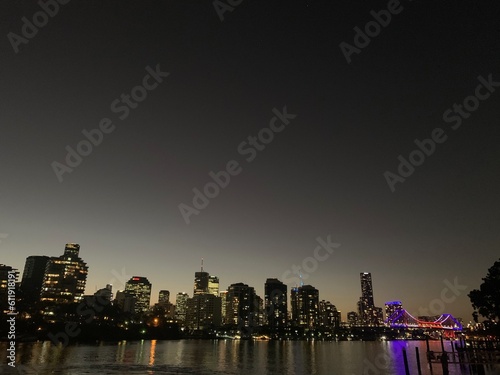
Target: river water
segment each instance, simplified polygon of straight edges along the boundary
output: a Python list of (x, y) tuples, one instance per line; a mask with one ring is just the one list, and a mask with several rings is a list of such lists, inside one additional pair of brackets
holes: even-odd
[[(415, 341), (362, 342), (358, 341), (326, 342), (282, 341), (192, 340), (168, 341), (144, 340), (114, 343), (78, 344), (65, 347), (57, 347), (48, 342), (26, 343), (17, 343), (16, 369), (7, 366), (7, 359), (4, 354), (0, 374), (24, 374), (28, 375), (63, 374), (79, 375), (98, 374), (147, 374), (151, 375), (176, 374), (256, 374), (260, 375), (271, 374), (293, 375), (298, 374), (325, 374), (365, 375), (405, 374), (402, 348), (406, 349), (411, 375), (418, 375), (415, 346), (419, 348), (423, 374), (427, 375), (431, 374), (425, 359), (426, 346), (424, 341)], [(450, 375), (469, 374), (468, 368), (449, 364)], [(441, 364), (434, 364), (432, 374), (442, 375)], [(500, 374), (500, 367), (486, 369), (487, 375)], [(431, 342), (431, 350), (441, 351), (439, 342)], [(6, 343), (0, 343), (0, 351), (6, 354), (7, 347)], [(452, 351), (449, 341), (445, 349)]]

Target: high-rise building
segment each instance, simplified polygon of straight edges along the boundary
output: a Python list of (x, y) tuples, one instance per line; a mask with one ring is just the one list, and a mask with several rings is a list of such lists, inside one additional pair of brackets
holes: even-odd
[(211, 294), (212, 294), (217, 297), (219, 296), (219, 278), (216, 276), (209, 276), (208, 283), (208, 293)]
[(176, 302), (175, 317), (177, 321), (181, 322), (185, 322), (186, 318), (187, 308), (187, 302), (189, 298), (188, 294), (187, 293), (179, 292), (176, 297)]
[(374, 306), (373, 290), (371, 273), (365, 272), (361, 273), (360, 272), (361, 288), (361, 299), (365, 306)]
[(361, 296), (358, 305), (359, 314), (359, 318), (362, 324), (366, 326), (376, 326), (381, 324), (380, 315), (380, 308), (376, 308), (374, 302), (373, 292), (372, 279), (371, 273), (365, 272), (360, 273), (361, 289)]
[(187, 300), (186, 309), (186, 315), (185, 326), (190, 329), (201, 330), (211, 327), (221, 326), (221, 298), (208, 293), (204, 294), (198, 294)]
[(296, 310), (295, 323), (300, 326), (310, 329), (315, 329), (319, 323), (319, 291), (311, 285), (304, 285), (297, 288), (297, 290), (291, 296), (296, 300), (291, 303), (296, 305)]
[(47, 264), (50, 258), (47, 256), (28, 256), (26, 259), (20, 288), (24, 304), (27, 308), (32, 307), (38, 302), (40, 301), (40, 297), (44, 281), (44, 278)]
[(335, 305), (328, 301), (323, 300), (319, 302), (319, 326), (324, 329), (328, 331), (332, 331), (340, 327), (341, 319), (341, 314), (337, 309)]
[(151, 291), (152, 285), (146, 277), (137, 276), (133, 276), (130, 280), (126, 282), (125, 287), (125, 291), (128, 292), (134, 296), (136, 300), (135, 305), (134, 313), (144, 313), (149, 309), (150, 305)]
[(159, 293), (158, 304), (161, 306), (165, 307), (169, 305), (170, 301), (169, 302), (170, 296), (170, 292), (167, 290), (160, 290)]
[(255, 327), (256, 321), (256, 314), (258, 309), (255, 305), (256, 299), (256, 294), (254, 288), (242, 283), (236, 283), (230, 285), (227, 290), (226, 323), (237, 325), (242, 329), (247, 329), (250, 327)]
[(264, 302), (264, 323), (268, 325), (273, 333), (278, 333), (286, 328), (287, 322), (287, 285), (275, 278), (268, 278), (265, 283), (264, 289), (265, 293)]
[(209, 273), (202, 271), (198, 272), (195, 272), (194, 290), (193, 295), (199, 294), (203, 294), (208, 293)]
[(43, 285), (41, 293), (41, 301), (51, 302), (56, 304), (63, 303), (69, 303), (78, 302), (82, 299), (85, 289), (86, 280), (88, 272), (88, 268), (85, 262), (79, 256), (80, 245), (73, 243), (68, 243), (65, 247), (64, 254), (59, 257), (51, 257), (47, 263), (45, 272)]
[(227, 291), (221, 291), (219, 295), (221, 299), (221, 324), (226, 324), (227, 310)]

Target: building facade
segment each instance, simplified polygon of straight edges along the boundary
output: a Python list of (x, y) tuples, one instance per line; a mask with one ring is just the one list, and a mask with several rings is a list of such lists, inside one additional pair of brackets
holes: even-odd
[(124, 290), (135, 297), (135, 302), (134, 313), (138, 314), (146, 312), (150, 308), (151, 291), (152, 285), (146, 277), (137, 276), (133, 276), (130, 280), (126, 282)]
[(256, 296), (255, 289), (243, 283), (236, 283), (230, 285), (227, 290), (226, 315), (226, 324), (237, 325), (241, 330), (255, 327), (258, 316), (258, 306), (255, 305), (257, 301)]
[(373, 293), (372, 277), (370, 272), (364, 272), (360, 273), (361, 289), (361, 295), (360, 299), (358, 303), (358, 307), (359, 319), (362, 325), (367, 326), (377, 326), (382, 323), (383, 317), (381, 314), (382, 309), (375, 307)]
[(216, 276), (209, 276), (208, 283), (208, 293), (212, 294), (217, 297), (219, 296), (219, 278)]
[(68, 303), (75, 303), (80, 302), (84, 294), (87, 276), (88, 272), (88, 268), (86, 264), (79, 256), (80, 245), (73, 243), (68, 243), (65, 247), (64, 254), (59, 257), (51, 257), (47, 262), (41, 294), (41, 302), (48, 302), (57, 304)]
[(337, 309), (335, 305), (328, 301), (323, 300), (319, 302), (319, 325), (323, 330), (331, 332), (339, 328), (341, 321), (341, 314)]
[(26, 308), (32, 307), (40, 301), (41, 294), (44, 282), (45, 273), (48, 262), (50, 258), (47, 256), (28, 256), (26, 259), (20, 287), (23, 303)]
[(209, 293), (204, 294), (198, 294), (187, 300), (186, 309), (186, 316), (185, 325), (188, 329), (195, 330), (204, 330), (211, 327), (217, 327), (221, 325), (221, 298)]
[(204, 294), (208, 293), (209, 275), (207, 272), (201, 271), (199, 272), (195, 272), (194, 289), (193, 293), (194, 295), (199, 294)]
[(264, 324), (268, 325), (273, 333), (277, 333), (281, 332), (286, 328), (288, 319), (287, 304), (287, 285), (275, 278), (268, 278), (265, 283), (264, 289), (265, 293), (264, 300)]
[(294, 320), (297, 325), (309, 329), (315, 329), (319, 324), (319, 291), (311, 285), (304, 285), (299, 287), (298, 287), (293, 295), (295, 299), (294, 303), (296, 311)]
[(184, 323), (186, 319), (187, 307), (187, 300), (188, 302), (189, 297), (187, 293), (180, 292), (176, 295), (176, 299), (175, 318), (179, 323)]

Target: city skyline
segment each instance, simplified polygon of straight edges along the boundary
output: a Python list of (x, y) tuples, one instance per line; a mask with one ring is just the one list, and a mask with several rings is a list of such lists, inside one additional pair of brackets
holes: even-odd
[[(372, 276), (370, 272), (360, 272), (361, 292), (356, 308), (344, 310), (335, 302), (335, 298), (325, 298), (324, 294), (319, 295), (318, 300), (327, 300), (337, 307), (338, 311), (342, 313), (343, 321), (348, 321), (348, 313), (355, 312), (359, 314), (360, 321), (366, 324), (374, 324), (377, 320), (377, 309), (380, 315), (384, 309), (374, 304), (374, 294)], [(156, 284), (150, 282), (147, 275), (130, 275), (123, 288), (113, 288), (114, 293), (121, 292), (129, 292), (137, 287), (129, 288), (132, 284), (147, 284), (147, 296), (141, 298), (137, 296), (135, 304), (137, 312), (144, 311), (150, 306), (160, 302), (161, 295), (165, 293), (170, 294), (162, 285), (152, 288)], [(203, 268), (204, 259), (201, 259), (201, 271), (194, 271), (194, 286), (192, 294), (186, 293), (191, 298), (197, 295), (212, 294), (219, 298), (219, 276), (212, 275)], [(33, 272), (33, 258), (43, 258), (47, 263), (52, 259), (58, 260), (73, 255), (84, 265), (87, 264), (79, 257), (80, 245), (75, 243), (69, 243), (65, 245), (64, 255), (60, 257), (52, 257), (44, 255), (32, 256), (27, 257), (24, 270), (18, 269), (19, 275), (19, 281), (23, 280)], [(221, 292), (227, 292), (232, 285), (243, 283), (249, 287), (256, 290), (255, 295), (262, 297), (267, 295), (266, 288), (267, 283), (275, 281), (287, 287), (290, 294), (287, 298), (290, 302), (288, 308), (293, 311), (292, 300), (293, 290), (304, 285), (303, 281), (298, 285), (289, 285), (284, 283), (278, 278), (267, 278), (262, 289), (263, 293), (260, 293), (260, 288), (240, 281), (231, 281), (226, 289), (220, 289)], [(442, 294), (438, 305), (432, 302), (427, 306), (411, 311), (416, 316), (422, 315), (433, 316), (454, 311), (441, 308), (451, 301)], [(450, 293), (460, 295), (460, 285), (451, 283), (445, 279), (445, 285)], [(378, 304), (385, 307), (385, 313), (387, 310), (387, 303), (400, 302), (391, 299)], [(210, 283), (217, 281), (217, 294), (209, 287)], [(111, 282), (105, 286), (95, 287), (96, 291), (114, 286)], [(411, 300), (400, 298), (406, 306), (412, 306)], [(85, 295), (93, 295), (86, 284)], [(455, 315), (466, 322), (472, 320), (462, 316)], [(310, 283), (306, 283), (305, 287), (315, 287)], [(185, 292), (180, 290), (173, 294), (182, 294)], [(90, 267), (86, 267), (85, 272), (86, 277)], [(158, 300), (150, 298), (153, 295), (158, 296)], [(371, 319), (369, 314), (374, 315)], [(296, 274), (302, 276), (301, 272)], [(458, 285), (458, 289), (453, 288)], [(317, 293), (321, 289), (317, 288)]]
[[(123, 290), (122, 269), (128, 275), (147, 275), (155, 299), (160, 289), (192, 293), (192, 275), (204, 257), (206, 270), (219, 277), (221, 290), (238, 281), (253, 286), (262, 297), (265, 278), (297, 277), (293, 265), (313, 269), (318, 237), (341, 245), (314, 269), (301, 275), (344, 313), (357, 310), (360, 272), (372, 272), (376, 306), (382, 307), (385, 301), (400, 300), (409, 311), (428, 308), (450, 284), (467, 287), (447, 296), (446, 309), (468, 321), (473, 317), (467, 291), (478, 288), (490, 265), (498, 259), (500, 204), (498, 169), (500, 134), (498, 20), (497, 3), (489, 0), (480, 3), (401, 1), (389, 24), (368, 41), (358, 35), (388, 10), (388, 1), (362, 2), (301, 1), (244, 2), (221, 19), (211, 2), (146, 1), (138, 2), (108, 1), (66, 2), (32, 38), (14, 48), (7, 35), (22, 35), (24, 22), (43, 11), (37, 2), (3, 2), (0, 14), (4, 42), (0, 48), (2, 68), (0, 157), (3, 161), (0, 188), (0, 262), (22, 268), (28, 255), (60, 255), (61, 243), (81, 243), (82, 256), (90, 267), (86, 294), (111, 283)], [(354, 46), (356, 52), (346, 56), (346, 45)], [(179, 207), (190, 212), (188, 220)]]

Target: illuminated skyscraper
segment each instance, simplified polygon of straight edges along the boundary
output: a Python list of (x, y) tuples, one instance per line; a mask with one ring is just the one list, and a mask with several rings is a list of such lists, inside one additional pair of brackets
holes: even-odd
[(372, 280), (371, 273), (365, 272), (360, 273), (361, 289), (361, 295), (360, 299), (358, 303), (359, 317), (363, 325), (370, 326), (377, 326), (381, 324), (381, 313), (382, 309), (375, 307), (373, 293)]
[(279, 331), (283, 331), (287, 324), (287, 285), (275, 278), (268, 278), (265, 283), (264, 312), (265, 312), (264, 321), (270, 328), (273, 333), (279, 333)]
[(215, 295), (217, 298), (219, 295), (219, 278), (216, 276), (209, 276), (208, 283), (208, 293), (211, 294)]
[(221, 298), (212, 294), (207, 293), (205, 294), (198, 294), (187, 300), (186, 309), (186, 315), (185, 326), (191, 329), (198, 330), (202, 330), (214, 326), (221, 326)]
[(222, 291), (220, 292), (221, 304), (221, 322), (222, 324), (226, 324), (227, 310), (227, 291)]
[(150, 305), (151, 291), (152, 286), (146, 277), (134, 276), (125, 284), (125, 291), (134, 296), (136, 300), (135, 301), (135, 313), (141, 313), (145, 312), (149, 309)]
[(175, 317), (177, 321), (181, 322), (185, 322), (186, 318), (187, 306), (187, 302), (189, 297), (187, 293), (185, 293), (179, 292), (176, 297), (176, 302)]
[(256, 315), (258, 312), (258, 306), (256, 306), (256, 294), (254, 288), (242, 283), (237, 283), (229, 285), (227, 292), (226, 323), (237, 325), (242, 329), (255, 326), (256, 319)]
[(365, 272), (361, 273), (360, 272), (361, 288), (361, 293), (362, 291), (361, 297), (362, 301), (365, 306), (374, 306), (373, 290), (371, 273)]
[(79, 302), (82, 298), (84, 293), (88, 269), (87, 265), (79, 256), (80, 245), (73, 243), (66, 244), (64, 254), (59, 257), (51, 257), (47, 263), (41, 295), (41, 301), (53, 302), (57, 304), (62, 303), (66, 303)]
[(296, 308), (294, 320), (297, 325), (310, 329), (315, 329), (319, 323), (319, 291), (311, 285), (304, 285), (297, 288), (292, 289), (292, 308)]

